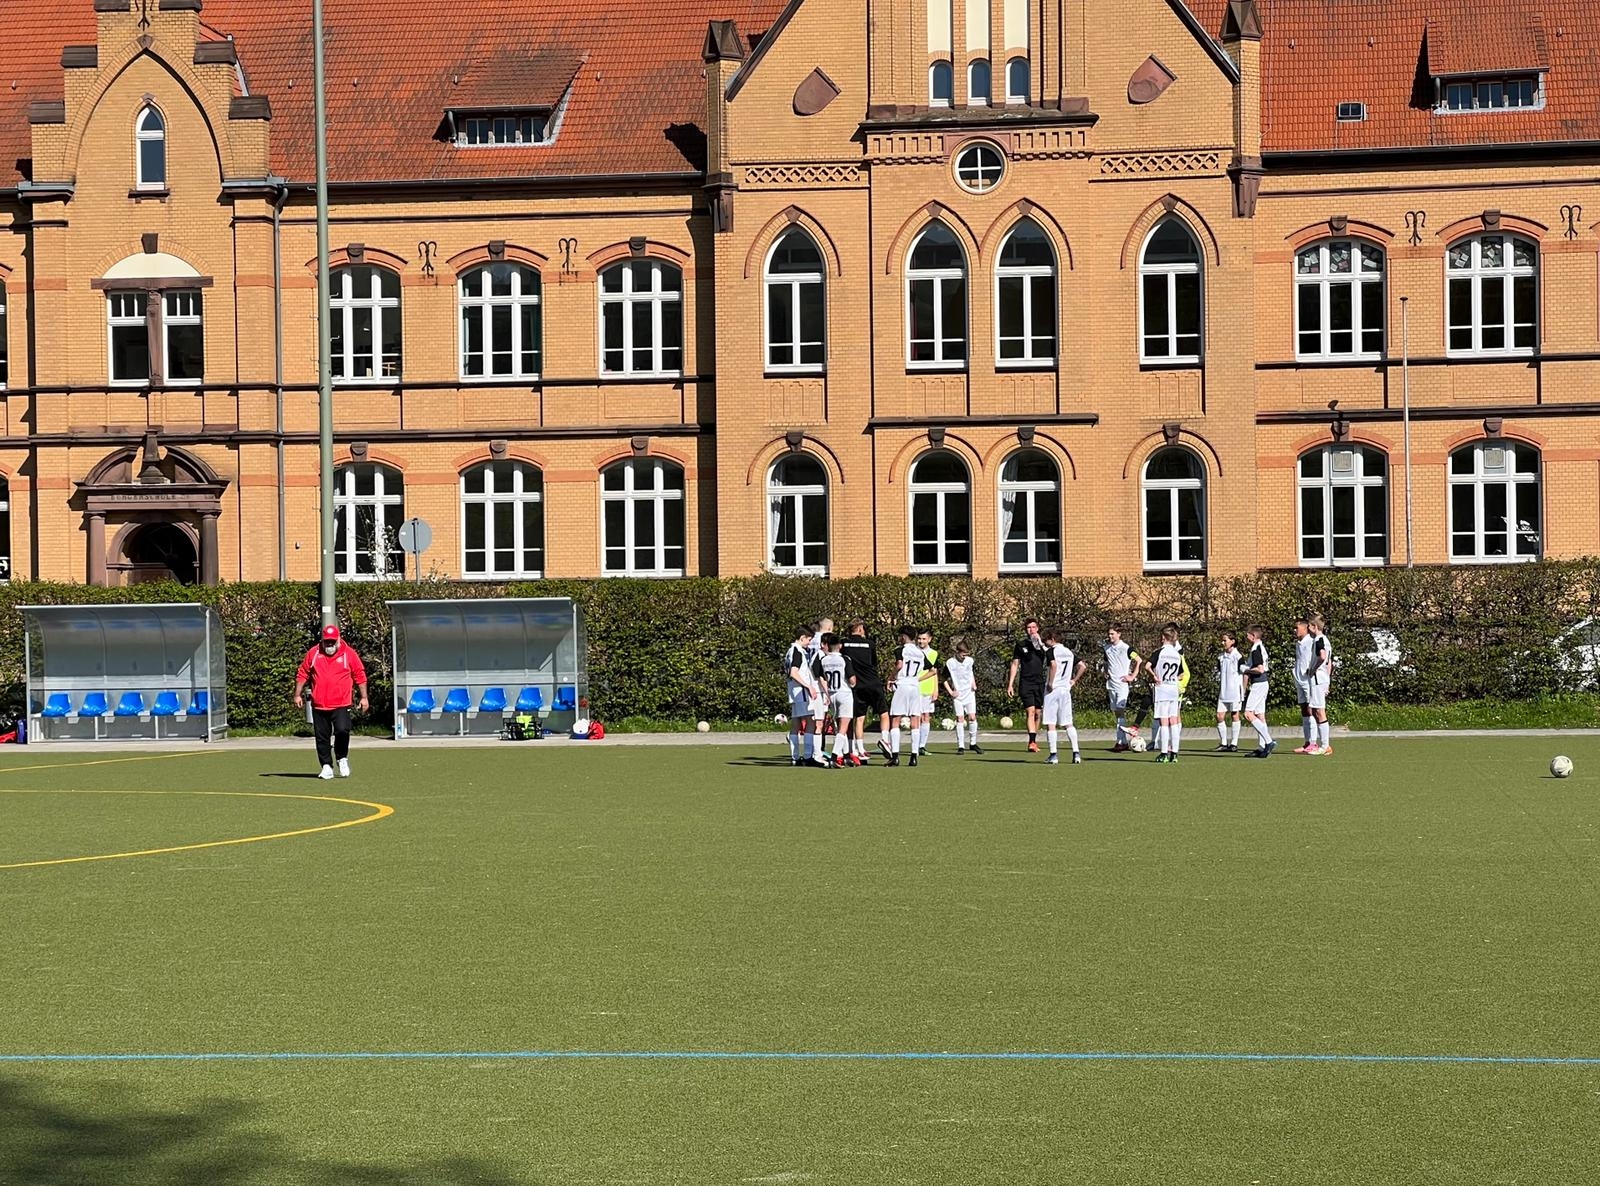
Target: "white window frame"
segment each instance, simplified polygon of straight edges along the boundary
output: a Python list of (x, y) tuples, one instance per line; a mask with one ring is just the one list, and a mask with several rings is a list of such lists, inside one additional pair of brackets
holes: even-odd
[[(1005, 64), (1005, 100), (1007, 105), (1019, 105), (1029, 103), (1031, 95), (1031, 64), (1026, 56), (1016, 55), (1007, 60)], [(1025, 76), (1023, 80), (1024, 86), (1020, 92), (1013, 88), (1013, 67), (1017, 65), (1021, 65)]]
[[(826, 554), (831, 555), (829, 524), (829, 495), (826, 466), (814, 456), (809, 457), (819, 466), (823, 476), (822, 484), (777, 484), (775, 480), (779, 469), (790, 457), (784, 456), (774, 461), (767, 471), (767, 569), (774, 574), (828, 576), (829, 565), (826, 561), (820, 565), (805, 564), (803, 558), (806, 548), (820, 544)], [(788, 501), (794, 504), (791, 512), (796, 529), (795, 553), (798, 563), (792, 566), (780, 565), (772, 559), (779, 542), (773, 537), (772, 504), (779, 501)], [(824, 535), (820, 541), (806, 538), (804, 507), (806, 500), (821, 499), (823, 506)]]
[[(463, 471), (459, 478), (460, 502), (461, 573), (464, 580), (540, 579), (543, 575), (543, 566), (528, 568), (525, 564), (526, 539), (523, 506), (530, 504), (543, 504), (543, 474), (536, 465), (516, 459), (478, 463)], [(504, 504), (513, 505), (512, 537), (515, 565), (509, 569), (494, 568), (496, 548), (493, 507)], [(467, 527), (468, 507), (481, 504), (484, 508), (484, 571), (473, 571), (468, 564), (468, 538)], [(485, 488), (484, 492), (469, 492), (467, 488), (468, 475), (479, 470), (484, 470)], [(497, 467), (509, 470), (510, 489), (502, 491), (496, 488)], [(545, 556), (546, 541), (542, 533), (537, 547), (541, 557)], [(530, 490), (525, 487), (531, 473), (538, 481), (537, 488)], [(548, 516), (543, 521), (547, 527)]]
[[(953, 106), (954, 96), (954, 81), (953, 62), (949, 59), (939, 59), (930, 64), (928, 73), (929, 89), (929, 107), (946, 108)], [(948, 72), (950, 79), (950, 96), (945, 98), (936, 97), (936, 89), (935, 81), (938, 70), (942, 67)]]
[[(991, 105), (993, 96), (993, 74), (992, 65), (987, 58), (979, 57), (968, 62), (967, 69), (967, 107), (983, 107)], [(976, 74), (980, 68), (988, 71), (989, 75), (987, 93), (980, 97), (977, 93)]]
[(0, 278), (0, 391), (4, 391), (8, 386), (9, 370), (9, 326), (7, 296), (7, 287), (4, 280)]
[[(1206, 291), (1203, 248), (1200, 239), (1184, 220), (1170, 216), (1157, 220), (1147, 233), (1140, 247), (1137, 274), (1138, 296), (1137, 325), (1140, 365), (1153, 366), (1191, 367), (1199, 365), (1204, 356), (1206, 336)], [(1181, 335), (1178, 325), (1177, 276), (1193, 275), (1197, 276), (1199, 321), (1197, 336), (1199, 349), (1195, 354), (1154, 356), (1146, 354), (1147, 336), (1145, 318), (1145, 278), (1152, 275), (1164, 276), (1168, 321), (1165, 337), (1174, 351)], [(1175, 222), (1188, 234), (1196, 250), (1196, 261), (1181, 263), (1147, 264), (1145, 258), (1150, 242), (1167, 222)]]
[[(1386, 297), (1387, 257), (1381, 246), (1356, 238), (1322, 240), (1296, 250), (1291, 261), (1294, 280), (1294, 306), (1293, 311), (1296, 359), (1306, 361), (1381, 359), (1383, 352), (1383, 336), (1386, 332), (1386, 316), (1379, 327), (1380, 345), (1377, 351), (1363, 349), (1363, 339), (1369, 328), (1363, 321), (1365, 287), (1375, 286), (1380, 290), (1380, 317), (1387, 312)], [(1352, 350), (1337, 351), (1331, 348), (1332, 335), (1331, 318), (1333, 289), (1339, 286), (1350, 286), (1352, 307)], [(1319, 350), (1309, 352), (1302, 350), (1301, 292), (1308, 288), (1318, 289), (1320, 308)], [(1345, 273), (1330, 272), (1331, 250), (1337, 246), (1349, 246), (1352, 271)], [(1302, 274), (1299, 257), (1311, 250), (1318, 251), (1318, 271)], [(1380, 270), (1374, 272), (1361, 270), (1365, 251), (1377, 252)]]
[[(1542, 557), (1545, 510), (1543, 503), (1543, 464), (1542, 451), (1523, 442), (1497, 439), (1468, 444), (1450, 452), (1446, 461), (1447, 487), (1447, 553), (1451, 564), (1505, 564), (1534, 562)], [(1504, 486), (1508, 519), (1507, 541), (1508, 555), (1485, 554), (1485, 489), (1491, 486)], [(1516, 488), (1531, 484), (1536, 490), (1535, 500), (1540, 509), (1540, 524), (1534, 534), (1537, 547), (1532, 554), (1517, 554), (1517, 544), (1521, 531), (1510, 526), (1509, 518), (1516, 513)], [(1456, 555), (1454, 546), (1457, 529), (1455, 521), (1455, 489), (1465, 486), (1474, 490), (1473, 531), (1474, 553), (1468, 556)], [(1535, 454), (1535, 470), (1532, 474), (1516, 472), (1513, 450), (1518, 447), (1530, 450)], [(1508, 468), (1503, 474), (1486, 471), (1489, 450), (1504, 449)], [(1465, 450), (1472, 450), (1474, 455), (1472, 474), (1458, 475), (1454, 472), (1454, 458)]]
[(4, 531), (0, 533), (0, 583), (7, 583), (12, 579), (10, 517), (9, 479), (0, 474), (0, 524), (4, 524)]
[[(162, 305), (161, 343), (162, 347), (162, 386), (182, 387), (203, 385), (204, 380), (204, 322), (203, 289), (164, 289), (160, 294)], [(171, 334), (174, 327), (200, 327), (202, 347), (201, 352), (202, 373), (200, 377), (189, 379), (172, 378), (172, 349)], [(192, 301), (193, 313), (178, 313), (173, 310), (188, 301)]]
[[(332, 382), (339, 386), (380, 386), (398, 384), (404, 356), (404, 327), (401, 309), (399, 276), (378, 264), (339, 264), (331, 270), (332, 287), (330, 317), (341, 320), (343, 343), (342, 352), (330, 361), (340, 364), (343, 374), (333, 374)], [(369, 376), (354, 376), (355, 311), (363, 308), (372, 310), (373, 336), (373, 358), (376, 374)], [(400, 319), (400, 356), (394, 362), (394, 375), (382, 374), (388, 364), (383, 353), (384, 328), (389, 318)], [(357, 268), (371, 268), (371, 291), (361, 295), (354, 294), (354, 273)], [(392, 298), (381, 295), (384, 274), (396, 277), (396, 295)]]
[[(937, 456), (937, 452), (924, 452), (911, 466), (907, 480), (908, 571), (915, 574), (965, 574), (971, 571), (972, 539), (952, 540), (948, 537), (947, 514), (949, 499), (953, 496), (964, 497), (967, 501), (969, 536), (974, 522), (972, 514), (972, 481), (970, 469), (961, 458), (955, 458), (967, 477), (961, 482), (925, 482), (917, 479), (917, 472), (922, 462), (933, 456)], [(939, 559), (932, 564), (919, 564), (914, 561), (916, 546), (915, 504), (919, 494), (935, 498), (937, 534), (933, 542), (937, 547)], [(970, 560), (965, 563), (949, 561), (948, 554), (951, 543), (965, 543)]]
[[(978, 140), (966, 143), (960, 146), (952, 163), (952, 171), (958, 186), (969, 194), (981, 196), (991, 193), (1004, 181), (1007, 171), (1006, 155), (999, 145), (987, 140)], [(992, 154), (998, 164), (992, 179), (985, 175), (990, 166), (983, 163), (967, 164), (985, 152)], [(968, 171), (972, 173), (970, 177), (963, 174)]]
[[(1446, 352), (1448, 357), (1528, 357), (1536, 353), (1540, 332), (1540, 244), (1534, 239), (1507, 231), (1486, 231), (1457, 239), (1445, 246), (1445, 279), (1444, 321)], [(1454, 282), (1468, 282), (1471, 293), (1471, 346), (1457, 348), (1451, 344), (1451, 289)], [(1486, 348), (1482, 345), (1484, 334), (1483, 296), (1486, 284), (1501, 284), (1504, 318), (1497, 326), (1504, 332), (1505, 346)], [(1532, 316), (1533, 346), (1514, 345), (1518, 326), (1515, 305), (1515, 280), (1532, 277), (1533, 281)], [(1481, 263), (1484, 240), (1496, 238), (1503, 241), (1502, 265), (1488, 268)], [(1520, 242), (1532, 248), (1534, 264), (1525, 266), (1515, 265), (1516, 245)], [(1451, 268), (1451, 252), (1464, 245), (1470, 251), (1467, 268)]]
[[(659, 458), (647, 457), (618, 461), (600, 472), (601, 513), (600, 534), (601, 557), (600, 572), (603, 577), (681, 577), (685, 575), (688, 558), (689, 523), (687, 517), (687, 475), (678, 463)], [(640, 568), (635, 565), (634, 518), (633, 505), (640, 502), (653, 502), (655, 523), (654, 568)], [(621, 569), (607, 569), (605, 553), (609, 550), (605, 510), (610, 502), (625, 503), (623, 551), (626, 565)], [(666, 541), (666, 511), (669, 503), (678, 503), (684, 517), (684, 566), (667, 568), (665, 561)], [(682, 489), (662, 489), (660, 483), (650, 488), (639, 488), (636, 480), (641, 467), (652, 466), (656, 474), (664, 476), (667, 466), (676, 469), (683, 475)], [(620, 491), (606, 490), (605, 474), (618, 466), (624, 467), (625, 488)]]
[[(1183, 446), (1162, 446), (1148, 457), (1141, 469), (1140, 496), (1141, 524), (1141, 556), (1143, 569), (1148, 572), (1200, 572), (1205, 570), (1208, 545), (1208, 498), (1205, 463), (1197, 454)], [(1169, 503), (1172, 534), (1166, 538), (1171, 545), (1172, 560), (1158, 561), (1150, 559), (1149, 497), (1150, 493), (1166, 493)], [(1200, 518), (1200, 560), (1185, 560), (1179, 558), (1184, 538), (1179, 532), (1179, 492), (1186, 490), (1198, 490)], [(1149, 478), (1149, 467), (1152, 461), (1168, 449), (1180, 449), (1194, 457), (1200, 471), (1199, 478), (1166, 479)]]
[[(1008, 231), (1002, 240), (997, 256), (994, 291), (995, 360), (997, 369), (1035, 368), (1054, 365), (1058, 354), (1060, 306), (1054, 245), (1041, 227), (1031, 219), (1022, 219)], [(1003, 358), (1001, 343), (1019, 336), (1003, 334), (1001, 320), (1001, 284), (1008, 279), (1021, 280), (1023, 289), (1023, 320), (1021, 338), (1026, 353), (1020, 358)], [(1051, 250), (1052, 264), (1019, 266), (1002, 264), (1007, 243), (1028, 222), (1037, 228)], [(1050, 287), (1055, 315), (1049, 337), (1051, 349), (1048, 355), (1034, 354), (1039, 337), (1035, 331), (1033, 301), (1035, 286), (1042, 283)]]
[[(812, 236), (803, 230), (792, 228), (777, 236), (768, 250), (763, 267), (763, 311), (762, 322), (766, 372), (770, 374), (817, 375), (825, 373), (827, 356), (827, 305), (826, 258)], [(774, 343), (771, 337), (771, 295), (775, 287), (790, 288), (790, 326), (792, 355), (798, 359), (804, 346), (817, 345), (821, 346), (823, 362), (815, 363), (796, 362), (778, 363), (773, 361)], [(791, 235), (802, 235), (818, 254), (819, 270), (814, 273), (771, 273), (772, 261), (783, 241)], [(803, 286), (816, 285), (822, 292), (822, 322), (819, 339), (813, 343), (804, 337), (801, 299)]]
[[(943, 227), (943, 223), (930, 223), (913, 240), (906, 257), (903, 294), (905, 303), (905, 350), (907, 371), (960, 371), (967, 368), (970, 350), (971, 316), (967, 278), (968, 269), (964, 246), (948, 227), (944, 227), (956, 240), (962, 256), (962, 264), (956, 268), (914, 268), (911, 263), (919, 244), (933, 226)], [(915, 283), (931, 283), (933, 287), (933, 339), (936, 357), (930, 360), (913, 360), (912, 288)], [(967, 312), (963, 336), (959, 339), (946, 339), (943, 328), (944, 288), (948, 283), (960, 283), (962, 303)], [(959, 340), (962, 354), (959, 359), (945, 359), (946, 343)]]
[[(1388, 565), (1392, 520), (1388, 505), (1388, 460), (1381, 450), (1369, 445), (1353, 444), (1328, 444), (1302, 453), (1296, 460), (1296, 514), (1297, 552), (1300, 566), (1307, 568), (1355, 568)], [(1348, 558), (1335, 557), (1333, 497), (1335, 488), (1354, 490), (1355, 556)], [(1303, 499), (1306, 490), (1316, 490), (1322, 493), (1323, 530), (1322, 535), (1324, 557), (1307, 557)], [(1378, 488), (1384, 492), (1385, 520), (1383, 551), (1375, 555), (1366, 552), (1368, 532), (1365, 521), (1365, 489)], [(1301, 473), (1301, 462), (1314, 453), (1322, 457), (1322, 476), (1309, 478)], [(1335, 455), (1342, 452), (1352, 453), (1352, 471), (1347, 475), (1336, 474), (1333, 463)], [(1383, 459), (1382, 473), (1366, 473), (1366, 456), (1369, 452)]]
[[(1061, 536), (1064, 520), (1061, 510), (1061, 470), (1055, 459), (1036, 446), (1024, 446), (1007, 455), (1000, 467), (996, 502), (998, 571), (1003, 574), (1057, 574), (1063, 569), (1061, 560), (1052, 561), (1036, 559), (1041, 545), (1054, 542), (1058, 558), (1064, 554), (1064, 542)], [(1027, 545), (1030, 559), (1023, 562), (1007, 562), (1005, 558), (1006, 545), (1010, 541), (1005, 524), (1005, 499), (1009, 494), (1027, 503), (1029, 531), (1024, 541)], [(1007, 479), (1005, 475), (1007, 465), (1024, 453), (1037, 453), (1049, 462), (1056, 476), (1051, 481)], [(1038, 533), (1038, 508), (1042, 500), (1055, 505), (1058, 533), (1052, 538)]]
[[(148, 351), (149, 319), (148, 310), (149, 292), (142, 290), (116, 290), (107, 293), (107, 375), (109, 384), (114, 387), (146, 387), (153, 382), (154, 357)], [(147, 349), (147, 372), (144, 376), (119, 378), (116, 374), (114, 332), (117, 328), (129, 328), (136, 325), (146, 335)], [(139, 311), (137, 315), (117, 312), (117, 305), (124, 300), (134, 301)]]
[[(529, 111), (515, 112), (478, 112), (455, 112), (457, 131), (454, 142), (457, 147), (473, 149), (534, 146), (548, 143), (551, 115)], [(543, 136), (524, 136), (524, 124), (535, 123), (543, 122)], [(471, 124), (486, 124), (484, 140), (471, 140)], [(509, 138), (502, 139), (497, 134), (497, 124), (512, 123)]]
[[(542, 341), (543, 321), (542, 298), (542, 280), (537, 269), (521, 261), (508, 261), (477, 264), (463, 272), (458, 282), (459, 376), (465, 383), (489, 383), (516, 380), (536, 380), (540, 375), (543, 360)], [(492, 309), (509, 306), (511, 313), (511, 348), (513, 371), (501, 373), (492, 371), (495, 348)], [(469, 294), (467, 288), (469, 278), (481, 276), (500, 266), (511, 268), (512, 292), (506, 296)], [(485, 373), (473, 375), (468, 372), (468, 338), (467, 321), (470, 310), (478, 310), (482, 321), (483, 363)], [(533, 347), (536, 363), (532, 370), (524, 369), (523, 310), (529, 307), (538, 309), (539, 340)], [(532, 278), (532, 294), (523, 291), (524, 279)]]
[[(405, 561), (402, 553), (397, 570), (390, 570), (391, 549), (380, 546), (383, 541), (376, 541), (371, 553), (375, 572), (370, 573), (357, 572), (356, 558), (360, 553), (358, 542), (358, 511), (364, 507), (372, 508), (375, 527), (383, 527), (386, 507), (400, 506), (400, 523), (404, 522), (404, 478), (400, 471), (380, 462), (345, 462), (335, 471), (334, 515), (343, 520), (345, 548), (334, 553), (336, 579), (343, 581), (369, 581), (398, 580), (404, 577)], [(373, 495), (356, 494), (356, 471), (362, 464), (374, 468)], [(398, 491), (391, 493), (387, 489), (391, 475), (398, 480)], [(397, 541), (391, 551), (401, 552)]]
[[(598, 332), (600, 372), (603, 377), (676, 378), (683, 374), (682, 363), (688, 349), (687, 328), (684, 316), (683, 288), (685, 283), (683, 270), (671, 262), (652, 258), (623, 260), (602, 269), (598, 285), (600, 305)], [(633, 328), (632, 305), (647, 302), (651, 308), (651, 370), (638, 370), (633, 367)], [(622, 305), (623, 367), (614, 371), (606, 363), (605, 310), (608, 305)], [(663, 328), (667, 304), (675, 305), (679, 312), (680, 365), (674, 369), (663, 366)], [(633, 290), (634, 274), (631, 264), (649, 264), (651, 271), (651, 289), (641, 292)], [(604, 286), (604, 274), (622, 268), (623, 285), (621, 293), (606, 293)], [(662, 288), (666, 268), (678, 273), (679, 289), (675, 293)]]
[[(166, 132), (167, 122), (162, 112), (152, 103), (146, 102), (140, 109), (135, 121), (135, 155), (136, 189), (142, 191), (166, 191), (169, 185), (170, 167), (170, 155)], [(152, 142), (161, 144), (162, 177), (157, 180), (145, 177), (143, 146)], [(146, 128), (147, 116), (153, 116), (157, 126), (153, 128)]]
[[(1448, 78), (1440, 80), (1437, 103), (1434, 109), (1435, 114), (1453, 116), (1493, 113), (1521, 113), (1543, 109), (1547, 103), (1544, 72), (1508, 74), (1496, 77), (1474, 78)], [(1525, 105), (1479, 105), (1480, 86), (1500, 84), (1503, 96), (1509, 89), (1509, 83), (1533, 83), (1532, 103)], [(1451, 91), (1459, 86), (1466, 88), (1470, 102), (1461, 107), (1451, 106)]]

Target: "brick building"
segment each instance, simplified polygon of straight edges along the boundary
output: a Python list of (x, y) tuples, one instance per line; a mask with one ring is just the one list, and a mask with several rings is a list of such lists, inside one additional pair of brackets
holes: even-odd
[[(419, 515), (434, 528), (424, 566), (449, 577), (906, 572), (1087, 575), (1403, 562), (1491, 562), (1600, 552), (1600, 194), (1600, 87), (1593, 75), (1600, 21), (1580, 0), (792, 0), (670, 0), (600, 3), (348, 0), (328, 7), (339, 570), (352, 580), (395, 574), (400, 521)], [(13, 0), (0, 98), (0, 550), (10, 576), (116, 583), (171, 573), (190, 580), (314, 578), (318, 561), (312, 85), (309, 0)], [(1412, 407), (1409, 476), (1400, 407)]]

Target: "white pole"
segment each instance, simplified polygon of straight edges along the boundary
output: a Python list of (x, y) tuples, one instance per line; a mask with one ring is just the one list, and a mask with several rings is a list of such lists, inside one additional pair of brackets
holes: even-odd
[(1400, 298), (1402, 317), (1402, 397), (1403, 445), (1405, 480), (1405, 530), (1406, 568), (1412, 568), (1414, 563), (1413, 542), (1412, 465), (1410, 424), (1409, 371), (1408, 296)]

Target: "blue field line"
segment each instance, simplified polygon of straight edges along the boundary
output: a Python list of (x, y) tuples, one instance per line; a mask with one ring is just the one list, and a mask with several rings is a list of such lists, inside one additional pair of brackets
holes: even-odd
[(1440, 1065), (1559, 1066), (1600, 1067), (1600, 1056), (1540, 1056), (1433, 1054), (1212, 1052), (1024, 1051), (870, 1051), (506, 1050), (500, 1051), (200, 1052), (52, 1053), (0, 1054), (0, 1064), (291, 1062), (486, 1061), (581, 1061), (872, 1062), (1202, 1063), (1292, 1063)]

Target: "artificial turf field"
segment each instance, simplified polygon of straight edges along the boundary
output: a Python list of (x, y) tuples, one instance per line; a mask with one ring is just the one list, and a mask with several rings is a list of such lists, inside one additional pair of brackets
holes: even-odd
[[(455, 750), (358, 743), (351, 781), (312, 781), (310, 753), (219, 748), (174, 758), (109, 760), (63, 747), (8, 754), (0, 767), (0, 866), (303, 830), (379, 814), (375, 807), (284, 796), (331, 795), (394, 808), (372, 822), (263, 841), (109, 860), (0, 869), (0, 1186), (255, 1186), (259, 1184), (912, 1183), (1566, 1184), (1595, 1181), (1600, 1160), (1600, 939), (1600, 746), (1588, 738), (1337, 742), (1334, 757), (1257, 760), (1205, 753), (1215, 742), (1195, 728), (1178, 767), (1086, 750), (1084, 766), (1048, 768), (1013, 746), (896, 770), (794, 771), (759, 744), (694, 748), (489, 746)], [(546, 1058), (46, 1060), (35, 1055), (648, 1052), (1478, 1056), (1551, 1062), (1180, 1059)], [(1558, 747), (1578, 764), (1564, 783), (1544, 771)]]

